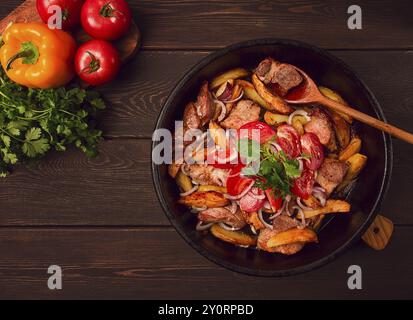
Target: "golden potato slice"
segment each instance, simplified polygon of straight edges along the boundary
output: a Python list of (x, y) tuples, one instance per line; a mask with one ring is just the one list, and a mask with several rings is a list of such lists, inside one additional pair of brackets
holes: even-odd
[(210, 231), (215, 237), (227, 242), (237, 245), (244, 246), (255, 246), (256, 244), (257, 239), (256, 238), (245, 233), (240, 231), (233, 231), (227, 230), (223, 228), (217, 224), (215, 224), (211, 227)]
[(270, 248), (277, 247), (283, 245), (291, 244), (296, 243), (301, 243), (318, 242), (318, 238), (316, 233), (312, 230), (307, 228), (303, 229), (294, 228), (277, 234), (273, 236), (268, 240), (267, 245)]
[(364, 167), (367, 161), (367, 157), (366, 156), (359, 153), (357, 153), (348, 158), (346, 162), (349, 166), (347, 173), (341, 184), (337, 187), (337, 190), (340, 191), (344, 189), (350, 182), (356, 178)]
[(244, 91), (244, 96), (255, 102), (261, 106), (269, 110), (269, 106), (267, 102), (262, 99), (255, 89), (252, 83), (249, 82), (244, 80), (236, 80), (236, 82)]
[[(321, 93), (325, 96), (330, 99), (347, 105), (347, 102), (336, 92), (331, 89), (327, 88), (328, 87), (319, 86), (318, 88)], [(353, 119), (349, 116), (346, 114), (340, 113), (340, 114), (348, 123), (352, 123)]]
[[(234, 100), (239, 97), (243, 89), (240, 85), (236, 84), (233, 90), (232, 97), (231, 95), (231, 100)], [(229, 114), (229, 113), (236, 104), (238, 102), (234, 102), (232, 103), (228, 103), (226, 104), (227, 114)]]
[(243, 68), (235, 68), (221, 74), (216, 77), (211, 81), (210, 88), (212, 90), (217, 88), (224, 83), (229, 80), (241, 78), (243, 78), (249, 75), (249, 71)]
[(311, 195), (307, 198), (309, 199), (303, 199), (300, 201), (304, 202), (305, 206), (315, 209), (320, 208), (321, 206), (320, 202), (312, 195)]
[(282, 123), (286, 123), (288, 120), (288, 116), (286, 115), (277, 114), (267, 111), (264, 115), (264, 120), (267, 124), (272, 125), (277, 125)]
[(342, 116), (335, 112), (331, 112), (331, 118), (333, 122), (337, 140), (338, 143), (341, 148), (346, 148), (348, 145), (350, 141), (350, 127), (348, 123), (346, 122)]
[(326, 206), (311, 210), (305, 210), (303, 211), (305, 216), (305, 218), (310, 218), (321, 214), (334, 213), (342, 213), (349, 212), (351, 208), (351, 205), (347, 202), (342, 200), (338, 200), (330, 199), (326, 201)]
[(300, 117), (294, 117), (291, 124), (292, 124), (292, 125), (298, 133), (299, 135), (303, 135), (304, 133), (304, 127), (300, 119), (298, 118)]
[(224, 149), (226, 149), (227, 145), (226, 140), (226, 134), (224, 129), (215, 122), (214, 121), (210, 121), (209, 124), (209, 132), (211, 136), (214, 141), (214, 143)]
[(221, 193), (227, 193), (227, 189), (226, 187), (211, 185), (200, 185), (197, 191), (201, 192), (214, 191)]
[(266, 227), (264, 225), (261, 221), (258, 216), (258, 214), (257, 212), (253, 212), (251, 213), (246, 215), (246, 222), (254, 227), (255, 230), (257, 231)]
[(226, 198), (220, 193), (214, 191), (202, 192), (197, 191), (187, 196), (181, 197), (178, 201), (178, 203), (188, 206), (203, 207), (205, 206), (209, 208), (222, 207), (230, 204), (230, 201)]
[(186, 192), (192, 189), (193, 187), (191, 179), (186, 175), (181, 172), (183, 171), (179, 171), (176, 176), (176, 182), (183, 192)]
[(285, 100), (280, 97), (273, 94), (268, 90), (263, 82), (254, 74), (252, 76), (252, 81), (255, 88), (257, 92), (261, 97), (264, 101), (266, 101), (268, 105), (267, 108), (269, 111), (273, 111), (278, 112), (282, 114), (289, 114), (293, 112), (294, 110), (288, 104)]
[(339, 155), (339, 160), (341, 161), (345, 161), (355, 154), (359, 152), (361, 148), (362, 141), (358, 137), (354, 137), (349, 143), (346, 148), (341, 151)]

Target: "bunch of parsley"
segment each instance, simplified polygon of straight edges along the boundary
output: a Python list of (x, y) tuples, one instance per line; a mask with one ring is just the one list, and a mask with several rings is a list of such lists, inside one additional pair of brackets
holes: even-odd
[(98, 92), (81, 88), (77, 85), (73, 84), (69, 86), (55, 89), (32, 89), (21, 86), (11, 81), (0, 66), (0, 176), (5, 177), (13, 165), (19, 162), (25, 162), (30, 159), (39, 158), (52, 148), (58, 151), (65, 151), (68, 145), (74, 145), (83, 151), (87, 156), (94, 156), (97, 152), (97, 145), (103, 133), (94, 127), (94, 120), (98, 111), (106, 107)]
[(253, 164), (253, 162), (259, 163), (258, 171), (250, 166), (248, 166), (242, 169), (242, 175), (249, 176), (259, 177), (255, 181), (254, 186), (265, 190), (271, 188), (284, 199), (286, 195), (291, 195), (291, 189), (294, 179), (300, 177), (299, 162), (295, 159), (289, 159), (284, 151), (274, 152), (268, 143), (261, 145), (258, 150), (260, 150), (259, 155), (259, 159), (254, 156), (251, 157), (251, 146), (254, 150), (254, 146), (259, 143), (250, 140), (247, 145), (249, 146), (244, 149), (239, 146), (239, 151), (242, 157), (249, 159), (247, 161)]

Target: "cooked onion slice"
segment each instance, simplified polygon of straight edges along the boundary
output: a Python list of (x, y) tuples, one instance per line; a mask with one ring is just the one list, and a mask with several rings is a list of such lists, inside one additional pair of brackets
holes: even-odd
[(230, 226), (223, 222), (220, 222), (219, 225), (223, 228), (229, 231), (236, 231), (242, 229), (242, 227), (238, 227), (238, 228), (231, 226)]
[(179, 196), (187, 196), (191, 194), (197, 190), (198, 189), (198, 185), (195, 185), (194, 187), (187, 191), (179, 194), (181, 195)]
[(256, 181), (251, 181), (250, 185), (243, 191), (239, 194), (234, 196), (232, 196), (228, 194), (224, 194), (224, 197), (231, 200), (237, 200), (241, 198), (248, 193), (253, 186), (255, 182)]
[(292, 121), (295, 116), (301, 116), (305, 117), (307, 121), (310, 121), (311, 119), (306, 110), (299, 109), (290, 114), (287, 122), (290, 126), (292, 123)]
[(269, 229), (273, 230), (273, 226), (265, 221), (262, 215), (262, 210), (261, 208), (258, 212), (258, 215), (259, 219), (264, 226)]
[(199, 231), (201, 231), (209, 229), (214, 223), (203, 224), (205, 223), (203, 221), (199, 221), (196, 226), (196, 230)]

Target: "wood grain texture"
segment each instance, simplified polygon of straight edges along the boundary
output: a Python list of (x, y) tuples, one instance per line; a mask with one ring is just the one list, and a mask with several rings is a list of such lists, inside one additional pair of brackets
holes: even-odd
[[(64, 153), (53, 152), (40, 161), (27, 168), (20, 166), (7, 179), (0, 179), (0, 226), (48, 225), (57, 226), (162, 226), (170, 225), (158, 202), (152, 183), (150, 168), (150, 141), (145, 139), (119, 139), (102, 141), (98, 158), (89, 159), (77, 150), (70, 150)], [(413, 152), (405, 145), (396, 144), (397, 159), (393, 172), (393, 183), (383, 204), (382, 212), (396, 224), (413, 224), (413, 216), (408, 214), (413, 206), (411, 191), (413, 187), (413, 177), (407, 174), (413, 160)]]
[[(198, 61), (207, 55), (207, 52), (175, 52), (143, 51), (121, 71), (116, 86), (110, 84), (99, 88), (104, 94), (109, 106), (103, 118), (102, 125), (107, 136), (116, 137), (122, 136), (150, 138), (159, 112), (168, 95), (181, 77)], [(413, 51), (391, 52), (384, 51), (374, 52), (374, 60), (371, 51), (333, 51), (332, 53), (339, 57), (353, 68), (367, 84), (374, 93), (381, 104), (389, 122), (405, 130), (409, 130), (413, 121), (413, 115), (410, 111), (413, 104), (413, 80), (411, 76), (413, 72)]]
[[(10, 23), (19, 23), (42, 22), (38, 14), (36, 7), (36, 0), (25, 0), (17, 7), (3, 18), (0, 22), (0, 33), (2, 33)], [(137, 52), (140, 46), (141, 36), (140, 31), (136, 24), (133, 21), (128, 32), (121, 38), (115, 41), (114, 44), (118, 50), (121, 61), (124, 63), (130, 60)], [(74, 34), (75, 38), (78, 43), (84, 43), (92, 38), (84, 32), (80, 27)]]
[[(413, 238), (413, 227), (397, 227), (392, 241), (386, 249), (379, 252), (372, 250), (364, 244), (360, 243), (333, 262), (324, 267), (303, 275), (281, 278), (261, 278), (246, 276), (229, 271), (208, 261), (191, 248), (171, 228), (119, 229), (114, 230), (100, 229), (84, 229), (80, 230), (64, 229), (0, 229), (0, 251), (2, 255), (0, 262), (0, 298), (90, 298), (201, 299), (284, 299), (351, 298), (355, 299), (380, 298), (411, 298), (413, 291), (413, 274), (407, 271), (413, 269), (413, 254), (410, 249)], [(47, 287), (47, 267), (52, 264), (59, 264), (63, 269), (63, 289), (59, 291), (50, 291)], [(347, 287), (348, 267), (355, 264), (362, 268), (362, 290), (351, 291)]]
[(376, 250), (382, 250), (386, 247), (390, 240), (394, 229), (394, 226), (391, 220), (381, 215), (377, 215), (377, 216), (362, 237), (363, 241), (367, 244), (372, 248)]
[(0, 225), (150, 225), (164, 225), (168, 223), (166, 218), (162, 212), (153, 189), (150, 168), (150, 146), (149, 141), (143, 140), (120, 140), (101, 142), (99, 157), (90, 159), (83, 155), (80, 151), (72, 149), (64, 153), (50, 153), (41, 161), (26, 168), (20, 166), (7, 179), (0, 179)]
[(219, 0), (211, 1), (158, 1), (147, 0), (143, 1), (129, 1), (136, 14), (137, 21), (144, 31), (144, 47), (152, 49), (167, 48), (191, 49), (196, 48), (214, 49), (226, 46), (232, 43), (250, 39), (270, 37), (281, 38), (288, 38), (305, 41), (326, 48), (413, 48), (411, 13), (411, 4), (409, 0), (394, 1), (390, 0), (378, 1), (358, 0), (357, 4), (362, 8), (363, 16), (363, 30), (350, 31), (347, 26), (348, 17), (347, 10), (352, 3), (345, 0), (323, 1), (290, 0), (286, 1), (264, 1), (260, 0), (236, 1), (223, 1)]
[[(386, 0), (376, 1), (360, 0), (356, 3), (363, 9), (363, 29), (350, 31), (347, 26), (348, 17), (347, 10), (352, 3), (345, 0), (326, 1), (320, 0), (310, 2), (305, 0), (275, 1), (252, 0), (244, 1), (226, 1), (216, 0), (212, 1), (148, 0), (129, 0), (136, 22), (143, 32), (143, 48), (148, 49), (214, 49), (223, 47), (233, 43), (249, 39), (270, 37), (279, 38), (289, 38), (308, 42), (326, 48), (413, 48), (411, 13), (411, 2), (407, 0)], [(1, 0), (0, 17), (4, 17), (19, 4), (22, 0)]]

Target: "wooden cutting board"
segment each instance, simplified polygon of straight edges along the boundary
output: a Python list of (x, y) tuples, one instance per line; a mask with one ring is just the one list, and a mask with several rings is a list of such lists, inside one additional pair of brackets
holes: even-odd
[[(0, 21), (0, 35), (10, 23), (17, 22), (42, 22), (37, 12), (36, 5), (36, 0), (26, 0), (6, 17)], [(123, 63), (130, 59), (139, 49), (141, 40), (141, 35), (139, 29), (136, 24), (132, 22), (129, 32), (123, 37), (113, 43), (118, 49), (122, 62)], [(79, 30), (73, 33), (79, 43), (86, 41), (91, 38), (82, 30)]]

